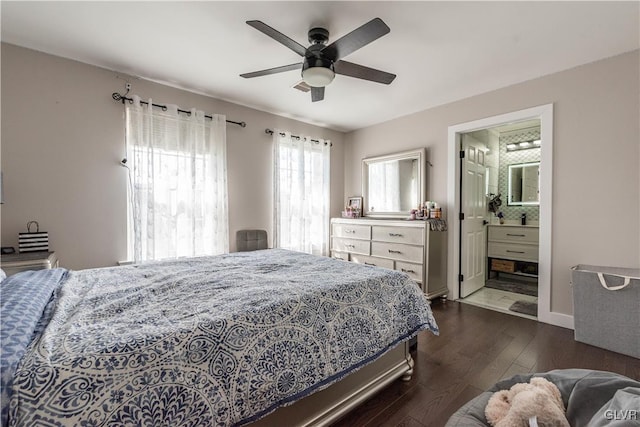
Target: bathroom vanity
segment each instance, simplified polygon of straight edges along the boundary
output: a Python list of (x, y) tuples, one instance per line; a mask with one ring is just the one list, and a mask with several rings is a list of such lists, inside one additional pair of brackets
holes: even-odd
[(539, 227), (536, 225), (518, 225), (504, 224), (502, 225), (488, 225), (487, 253), (489, 260), (489, 270), (495, 272), (504, 272), (512, 274), (518, 274), (537, 277), (538, 254), (539, 250)]

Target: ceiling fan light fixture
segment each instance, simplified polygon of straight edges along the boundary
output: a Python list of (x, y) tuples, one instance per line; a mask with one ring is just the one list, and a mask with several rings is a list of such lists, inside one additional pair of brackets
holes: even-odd
[(335, 72), (330, 68), (317, 66), (307, 68), (302, 71), (302, 78), (309, 86), (316, 87), (324, 87), (331, 83), (335, 77)]
[[(390, 84), (397, 75), (341, 60), (346, 56), (389, 33), (390, 29), (380, 18), (375, 18), (329, 44), (329, 31), (324, 28), (318, 27), (311, 28), (308, 33), (308, 38), (311, 45), (305, 47), (261, 21), (255, 20), (246, 21), (247, 24), (288, 48), (303, 58), (301, 76), (304, 84), (311, 93), (312, 102), (322, 101), (324, 97), (325, 87), (333, 82), (336, 73), (363, 80), (385, 84)], [(242, 78), (252, 78), (290, 71), (297, 69), (301, 64), (297, 63), (241, 74)], [(299, 88), (300, 83), (294, 87)]]

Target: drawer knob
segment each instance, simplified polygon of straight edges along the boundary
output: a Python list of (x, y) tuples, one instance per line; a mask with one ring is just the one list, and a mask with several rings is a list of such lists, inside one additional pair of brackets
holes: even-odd
[(399, 254), (401, 254), (401, 251), (394, 250), (388, 249), (388, 253)]
[(401, 271), (407, 273), (414, 273), (415, 275), (415, 271), (413, 270), (409, 270), (402, 268)]
[(394, 237), (402, 237), (403, 235), (399, 233), (389, 233), (388, 232), (389, 236)]
[(345, 247), (349, 248), (353, 248), (351, 249), (355, 248), (355, 245), (349, 244), (345, 244)]
[(526, 252), (522, 251), (518, 251), (510, 250), (506, 250), (506, 252), (510, 253), (514, 253), (523, 254)]
[(525, 235), (523, 234), (513, 234), (507, 233), (507, 236), (518, 237), (525, 237)]
[(355, 230), (349, 229), (345, 229), (344, 232), (347, 233), (355, 233)]
[(372, 266), (376, 266), (376, 264), (372, 263), (364, 262), (365, 265)]

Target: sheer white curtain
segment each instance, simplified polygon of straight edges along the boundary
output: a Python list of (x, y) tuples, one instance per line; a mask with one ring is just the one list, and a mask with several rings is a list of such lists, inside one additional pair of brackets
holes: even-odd
[(274, 246), (319, 255), (328, 255), (330, 174), (330, 142), (320, 139), (313, 141), (310, 137), (292, 138), (290, 133), (275, 130), (273, 134), (274, 150)]
[(136, 261), (203, 255), (210, 255), (228, 252), (228, 220), (226, 154), (226, 120), (224, 115), (212, 115), (212, 120), (205, 118), (203, 112), (192, 109), (190, 115), (179, 114), (175, 105), (168, 105), (165, 111), (151, 106), (152, 100), (148, 99), (148, 105), (141, 105), (139, 97), (133, 96), (134, 101), (126, 106), (126, 127), (127, 157), (131, 175), (129, 231), (129, 244), (130, 258)]

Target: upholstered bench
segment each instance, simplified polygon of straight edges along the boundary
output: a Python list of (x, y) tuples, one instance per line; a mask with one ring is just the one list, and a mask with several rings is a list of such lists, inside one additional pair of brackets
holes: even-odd
[(238, 252), (260, 250), (268, 248), (268, 243), (267, 232), (264, 230), (252, 229), (247, 230), (238, 230), (236, 234), (236, 243)]
[(510, 389), (515, 383), (526, 383), (533, 377), (542, 377), (554, 383), (560, 391), (566, 408), (566, 416), (571, 426), (587, 426), (591, 427), (610, 426), (640, 426), (640, 382), (615, 373), (582, 369), (566, 369), (526, 375), (518, 375), (498, 382), (490, 389), (468, 402), (452, 415), (448, 421), (445, 427), (464, 427), (489, 426), (484, 414), (485, 408), (492, 394), (496, 391)]

